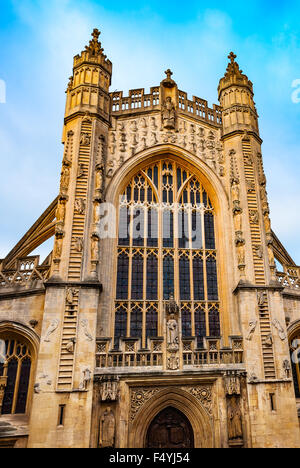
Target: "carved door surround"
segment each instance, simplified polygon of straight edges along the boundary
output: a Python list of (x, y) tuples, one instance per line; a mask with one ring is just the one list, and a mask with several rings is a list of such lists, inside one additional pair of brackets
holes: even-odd
[[(190, 444), (191, 447), (202, 448), (214, 448), (214, 436), (212, 420), (213, 405), (212, 401), (213, 397), (212, 387), (212, 383), (199, 383), (186, 385), (180, 387), (170, 386), (140, 386), (131, 388), (131, 401), (128, 434), (128, 448), (143, 448), (148, 447), (155, 442), (152, 436), (153, 432), (153, 427), (158, 424), (161, 428), (160, 430), (167, 436), (165, 444), (171, 444), (170, 448), (184, 448), (184, 444)], [(173, 428), (176, 421), (180, 423), (179, 426), (185, 430), (188, 430), (189, 437), (183, 439), (180, 427), (178, 432)], [(166, 426), (168, 417), (170, 418), (169, 430)], [(168, 415), (168, 410), (172, 407), (172, 412)]]

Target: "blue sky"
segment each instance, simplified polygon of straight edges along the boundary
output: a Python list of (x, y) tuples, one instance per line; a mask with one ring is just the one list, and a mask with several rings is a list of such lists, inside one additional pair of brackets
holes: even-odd
[[(217, 102), (217, 85), (227, 66), (227, 55), (233, 49), (237, 55), (240, 66), (254, 83), (255, 99), (260, 117), (260, 128), (263, 141), (263, 154), (267, 178), (273, 228), (297, 263), (300, 264), (300, 218), (299, 214), (300, 196), (299, 176), (300, 172), (300, 104), (292, 103), (293, 81), (300, 78), (300, 36), (299, 31), (300, 1), (216, 1), (162, 2), (73, 0), (0, 0), (0, 79), (6, 82), (6, 104), (0, 104), (0, 158), (1, 162), (0, 209), (1, 226), (0, 237), (0, 257), (2, 259), (57, 195), (62, 154), (61, 138), (65, 100), (65, 91), (72, 68), (72, 58), (89, 42), (91, 30), (96, 26), (102, 31), (101, 40), (106, 53), (114, 65), (112, 90), (124, 90), (157, 85), (162, 80), (164, 69), (171, 67), (180, 89), (208, 100), (210, 105)], [(40, 252), (45, 255), (52, 245), (48, 243)]]

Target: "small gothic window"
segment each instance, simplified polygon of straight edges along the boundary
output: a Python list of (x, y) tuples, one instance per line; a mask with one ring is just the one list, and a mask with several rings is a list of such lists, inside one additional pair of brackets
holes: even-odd
[(26, 413), (29, 386), (32, 363), (32, 358), (30, 348), (26, 342), (19, 338), (5, 337), (0, 335), (0, 379), (2, 378), (4, 385), (4, 389), (3, 400), (0, 395), (0, 414), (22, 414)]
[(215, 234), (215, 212), (209, 196), (201, 182), (191, 171), (172, 160), (162, 160), (148, 165), (131, 179), (120, 198), (119, 224), (114, 336), (115, 347), (118, 347), (122, 338), (135, 338), (141, 340), (142, 349), (148, 346), (148, 339), (163, 336), (163, 318), (165, 303), (173, 294), (180, 307), (182, 320), (182, 332), (184, 337), (196, 337), (199, 348), (203, 347), (203, 337), (220, 337), (220, 311), (218, 279), (218, 267)]

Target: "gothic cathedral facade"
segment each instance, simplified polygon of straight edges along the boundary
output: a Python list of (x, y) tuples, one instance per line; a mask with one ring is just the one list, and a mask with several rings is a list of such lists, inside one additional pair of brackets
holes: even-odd
[[(59, 195), (14, 248), (0, 263), (0, 447), (59, 448), (250, 448), (299, 447), (300, 367), (300, 270), (272, 231), (258, 122), (252, 83), (240, 69), (233, 52), (218, 89), (220, 104), (209, 108), (207, 101), (180, 91), (169, 69), (159, 86), (151, 87), (149, 95), (142, 89), (131, 90), (126, 98), (122, 92), (110, 92), (112, 66), (99, 42), (99, 30), (94, 30), (89, 44), (82, 53), (74, 58), (74, 69), (67, 88), (63, 138), (64, 149)], [(42, 264), (32, 252), (53, 236), (53, 250)]]

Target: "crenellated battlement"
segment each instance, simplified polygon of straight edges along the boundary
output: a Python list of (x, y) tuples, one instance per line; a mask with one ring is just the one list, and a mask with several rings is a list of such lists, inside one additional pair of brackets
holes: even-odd
[[(123, 91), (118, 91), (110, 93), (112, 105), (112, 115), (117, 116), (142, 113), (155, 110), (160, 110), (162, 106), (161, 89), (158, 85), (154, 87), (150, 88), (150, 93), (146, 94), (144, 88), (130, 90), (128, 96), (124, 97), (123, 95)], [(194, 96), (191, 101), (185, 91), (178, 90), (176, 106), (179, 114), (190, 116), (198, 120), (207, 122), (216, 126), (221, 127), (222, 123), (222, 108), (214, 103), (213, 108), (209, 108), (207, 100)]]
[(102, 66), (110, 75), (112, 72), (112, 65), (111, 60), (107, 59), (106, 55), (102, 55), (93, 56), (87, 51), (83, 51), (81, 54), (74, 57), (74, 69), (78, 68), (84, 64), (92, 64)]

